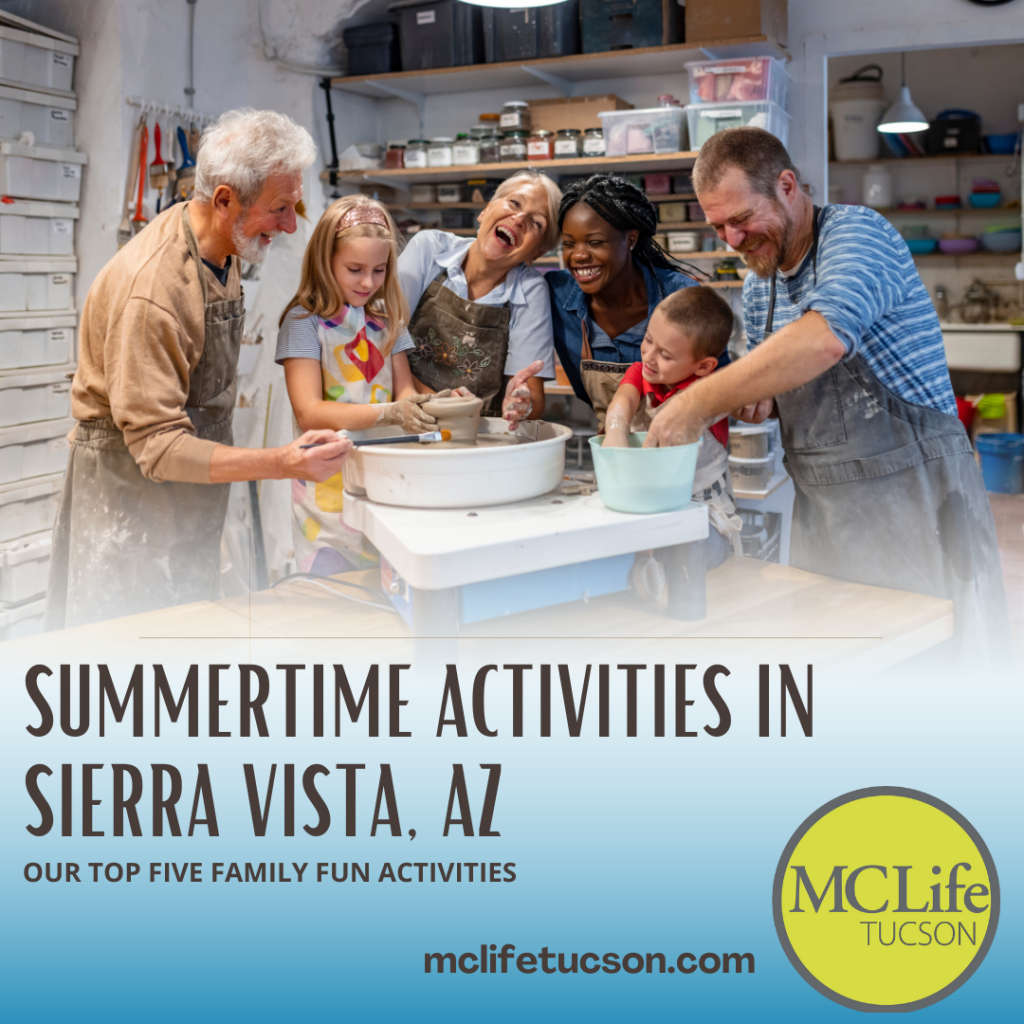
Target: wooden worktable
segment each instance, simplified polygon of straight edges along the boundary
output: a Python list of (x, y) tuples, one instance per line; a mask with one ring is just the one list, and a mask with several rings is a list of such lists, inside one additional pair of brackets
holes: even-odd
[[(464, 626), (458, 639), (560, 639), (596, 637), (605, 640), (639, 641), (656, 639), (716, 640), (715, 651), (727, 640), (731, 651), (740, 647), (770, 657), (773, 651), (799, 644), (802, 652), (822, 662), (862, 663), (876, 670), (900, 662), (951, 637), (953, 628), (953, 602), (911, 593), (861, 585), (748, 558), (735, 558), (707, 575), (707, 617), (700, 622), (681, 622), (668, 618), (664, 605), (646, 605), (623, 593)], [(267, 591), (216, 602), (200, 602), (75, 629), (51, 636), (55, 643), (98, 638), (265, 640), (322, 639), (411, 639), (412, 633), (398, 614), (345, 601), (326, 592), (320, 585), (298, 582)], [(379, 574), (375, 569), (338, 578), (374, 587)], [(356, 597), (368, 598), (363, 591), (349, 591)]]

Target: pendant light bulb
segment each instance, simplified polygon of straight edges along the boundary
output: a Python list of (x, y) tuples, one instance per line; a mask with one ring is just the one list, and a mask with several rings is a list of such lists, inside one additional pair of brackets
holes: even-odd
[(510, 9), (521, 10), (525, 8), (532, 8), (550, 6), (558, 3), (565, 2), (565, 0), (462, 0), (465, 2), (477, 6), (501, 9)]
[(884, 133), (903, 134), (926, 130), (929, 126), (928, 122), (921, 111), (913, 102), (909, 88), (906, 84), (905, 53), (901, 53), (901, 85), (899, 99), (888, 110), (877, 127), (878, 131)]

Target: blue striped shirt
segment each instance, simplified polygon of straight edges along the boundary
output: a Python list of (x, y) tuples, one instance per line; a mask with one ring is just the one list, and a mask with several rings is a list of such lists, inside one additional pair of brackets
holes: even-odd
[[(863, 206), (827, 205), (821, 215), (817, 268), (809, 257), (791, 279), (778, 274), (773, 326), (774, 332), (812, 310), (820, 314), (846, 349), (845, 362), (861, 355), (872, 373), (891, 391), (910, 404), (925, 406), (955, 416), (956, 408), (937, 314), (903, 238), (883, 216)], [(764, 340), (771, 280), (758, 278), (752, 271), (746, 275), (743, 291), (744, 318), (749, 350)]]

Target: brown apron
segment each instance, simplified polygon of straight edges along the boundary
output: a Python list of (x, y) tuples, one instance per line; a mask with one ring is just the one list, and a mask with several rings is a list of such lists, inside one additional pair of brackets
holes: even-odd
[(417, 347), (407, 354), (414, 377), (435, 391), (465, 387), (484, 401), (484, 415), (501, 415), (501, 401), (503, 397), (504, 369), (509, 347), (510, 304), (491, 306), (461, 298), (444, 285), (448, 270), (442, 270), (427, 288), (411, 318), (409, 331)]
[[(55, 526), (47, 596), (46, 629), (61, 629), (218, 596), (221, 539), (231, 485), (152, 481), (144, 477), (111, 417), (77, 423)], [(212, 302), (208, 301), (207, 271), (200, 258), (186, 208), (181, 215), (184, 231), (197, 271), (205, 304), (205, 334), (201, 359), (191, 375), (185, 409), (199, 438), (232, 445), (232, 423), (238, 355), (244, 324), (244, 297)]]

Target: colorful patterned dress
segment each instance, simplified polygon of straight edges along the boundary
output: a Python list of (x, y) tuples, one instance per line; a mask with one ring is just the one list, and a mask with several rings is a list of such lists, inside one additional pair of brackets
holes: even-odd
[[(320, 343), (324, 401), (377, 404), (393, 401), (392, 356), (381, 354), (387, 339), (387, 325), (361, 307), (346, 306), (338, 319), (328, 320), (312, 316)], [(377, 564), (378, 554), (361, 533), (346, 526), (342, 520), (343, 498), (343, 472), (322, 483), (293, 480), (292, 485), (293, 536), (298, 571), (329, 575)], [(399, 340), (396, 351), (405, 347)], [(296, 436), (302, 433), (295, 424)]]

